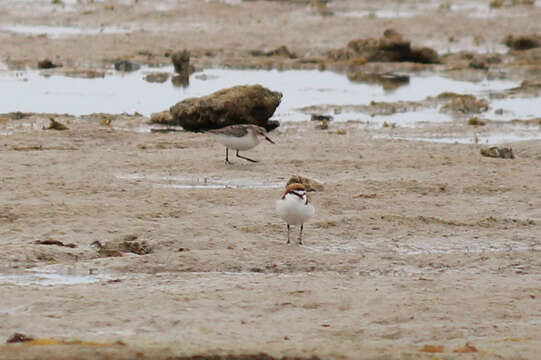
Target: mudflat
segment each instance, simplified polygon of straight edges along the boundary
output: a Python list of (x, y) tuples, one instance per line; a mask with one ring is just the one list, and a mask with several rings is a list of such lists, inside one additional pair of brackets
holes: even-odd
[[(480, 116), (484, 126), (469, 120), (476, 115), (453, 114), (454, 121), (401, 126), (399, 121), (377, 125), (360, 121), (330, 121), (325, 129), (316, 121), (286, 121), (269, 134), (276, 144), (263, 143), (243, 154), (261, 162), (251, 163), (231, 156), (232, 165), (224, 164), (224, 147), (205, 133), (133, 131), (149, 126), (149, 115), (97, 114), (85, 117), (66, 114), (8, 114), (0, 109), (1, 150), (0, 233), (0, 359), (190, 359), (269, 359), (274, 358), (373, 359), (537, 359), (541, 341), (540, 233), (541, 219), (541, 141), (534, 139), (540, 123), (536, 116), (500, 122)], [(2, 0), (0, 14), (3, 73), (33, 69), (44, 57), (64, 66), (53, 71), (107, 71), (118, 58), (152, 66), (170, 64), (169, 52), (189, 48), (195, 68), (325, 68), (350, 73), (352, 65), (363, 71), (414, 73), (426, 71), (469, 79), (498, 76), (525, 85), (540, 81), (535, 48), (524, 55), (501, 45), (506, 35), (540, 33), (540, 5), (506, 4), (495, 9), (486, 2), (458, 2), (451, 7), (423, 2), (380, 2), (376, 10), (371, 2), (334, 0), (324, 8), (298, 1), (191, 1), (23, 2)], [(444, 59), (438, 64), (332, 62), (327, 54), (357, 38), (376, 38), (391, 27), (419, 46), (430, 46)], [(275, 204), (292, 174), (319, 181), (324, 188), (309, 193), (317, 215), (305, 225), (304, 245), (286, 244), (286, 226), (275, 213)], [(532, 139), (496, 144), (513, 150), (514, 159), (486, 157), (480, 153), (490, 145), (474, 141), (477, 134), (512, 133), (520, 126)], [(296, 56), (259, 55), (285, 45)], [(35, 340), (3, 344), (17, 332)], [(475, 57), (482, 57), (489, 69), (470, 66)], [(429, 98), (421, 104), (402, 104), (410, 117), (414, 106), (428, 106)], [(483, 56), (498, 53), (502, 61), (493, 64)], [(51, 116), (68, 129), (49, 128)], [(450, 135), (472, 141), (443, 142)], [(20, 26), (44, 26), (35, 34)], [(313, 111), (327, 111), (330, 104), (317, 104)], [(335, 116), (350, 110), (336, 104)], [(464, 49), (474, 55), (457, 56)]]

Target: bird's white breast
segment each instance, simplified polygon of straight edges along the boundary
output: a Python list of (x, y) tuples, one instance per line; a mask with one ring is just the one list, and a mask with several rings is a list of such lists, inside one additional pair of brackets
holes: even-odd
[(241, 137), (227, 136), (220, 134), (215, 135), (216, 137), (216, 141), (222, 144), (228, 148), (236, 150), (246, 150), (250, 149), (254, 147), (259, 143), (259, 139), (255, 136), (249, 132), (245, 136)]
[(301, 198), (293, 194), (288, 194), (282, 199), (277, 200), (276, 205), (276, 210), (278, 215), (286, 222), (291, 225), (302, 225), (307, 221), (314, 215), (315, 211), (314, 207), (311, 203), (306, 204), (306, 195)]

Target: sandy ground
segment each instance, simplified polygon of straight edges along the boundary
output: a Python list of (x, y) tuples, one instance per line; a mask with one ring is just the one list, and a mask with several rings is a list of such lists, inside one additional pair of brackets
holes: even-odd
[[(137, 133), (112, 126), (65, 116), (68, 131), (40, 130), (19, 131), (2, 137), (0, 211), (0, 340), (19, 332), (43, 340), (32, 343), (0, 345), (0, 359), (98, 359), (168, 358), (195, 355), (258, 354), (345, 359), (538, 359), (541, 346), (541, 270), (540, 249), (541, 141), (512, 143), (516, 158), (509, 160), (481, 157), (480, 145), (440, 144), (390, 139), (415, 130), (404, 128), (371, 128), (355, 123), (331, 123), (329, 130), (318, 130), (313, 122), (285, 124), (271, 134), (277, 145), (263, 144), (245, 154), (262, 161), (253, 165), (236, 158), (231, 166), (223, 164), (224, 148), (207, 135), (188, 133)], [(458, 13), (439, 17), (425, 15), (396, 19), (339, 17), (338, 12), (365, 6), (364, 2), (336, 1), (329, 5), (335, 16), (318, 16), (306, 5), (264, 1), (236, 3), (186, 1), (177, 9), (154, 10), (149, 0), (132, 7), (122, 3), (86, 3), (50, 10), (53, 4), (1, 1), (0, 23), (51, 24), (75, 26), (138, 26), (149, 30), (130, 33), (55, 39), (2, 32), (2, 61), (9, 66), (35, 66), (35, 60), (46, 56), (72, 67), (101, 68), (119, 57), (167, 63), (166, 50), (191, 48), (197, 66), (241, 64), (247, 51), (284, 45), (304, 56), (319, 56), (329, 49), (341, 47), (353, 37), (380, 36), (383, 29), (392, 26), (421, 44), (446, 42), (450, 34), (482, 36), (485, 42), (498, 43), (508, 33), (539, 32), (539, 7), (529, 11), (531, 21), (516, 21), (523, 8), (508, 8), (509, 16), (473, 20)], [(274, 204), (288, 178), (297, 173), (322, 181), (325, 190), (311, 193), (317, 216), (305, 227), (305, 245), (286, 245), (286, 227), (275, 214)], [(25, 279), (28, 269), (93, 283), (40, 286)], [(153, 251), (144, 255), (123, 251), (128, 242)], [(75, 247), (35, 244), (43, 240), (59, 241)], [(97, 240), (111, 251), (99, 251), (91, 244)], [(47, 116), (38, 114), (24, 121), (40, 122)], [(135, 116), (131, 121), (143, 123), (149, 119)], [(141, 55), (142, 49), (156, 55)]]

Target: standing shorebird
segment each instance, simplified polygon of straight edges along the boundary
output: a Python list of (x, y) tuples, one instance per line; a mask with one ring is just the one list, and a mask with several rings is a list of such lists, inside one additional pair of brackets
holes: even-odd
[(239, 155), (239, 151), (249, 150), (259, 144), (262, 137), (274, 145), (274, 141), (269, 138), (265, 129), (259, 126), (253, 125), (243, 124), (241, 125), (232, 125), (214, 130), (209, 130), (208, 132), (214, 135), (217, 141), (226, 147), (226, 155), (225, 162), (226, 164), (230, 163), (228, 156), (229, 149), (236, 150), (236, 156), (251, 162), (258, 162), (258, 161)]
[(300, 230), (298, 240), (299, 244), (302, 244), (303, 225), (307, 221), (314, 215), (315, 211), (314, 207), (310, 202), (307, 196), (305, 186), (299, 183), (293, 183), (288, 185), (281, 197), (276, 203), (276, 208), (277, 214), (287, 223), (288, 245), (290, 242), (290, 225), (300, 225)]

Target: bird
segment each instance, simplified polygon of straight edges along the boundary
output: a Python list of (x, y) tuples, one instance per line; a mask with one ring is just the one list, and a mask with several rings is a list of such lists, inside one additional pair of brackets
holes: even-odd
[(298, 244), (303, 244), (302, 239), (304, 223), (308, 221), (315, 213), (315, 209), (308, 199), (305, 186), (299, 183), (292, 183), (288, 185), (278, 201), (276, 201), (276, 212), (287, 224), (287, 243), (290, 244), (290, 225), (300, 225), (300, 230), (298, 240)]
[(208, 130), (208, 133), (214, 135), (217, 141), (226, 147), (226, 154), (225, 163), (230, 164), (228, 155), (229, 149), (236, 150), (236, 156), (242, 159), (252, 162), (258, 162), (258, 161), (239, 155), (239, 151), (249, 150), (259, 144), (262, 137), (274, 145), (276, 143), (267, 136), (267, 132), (263, 127), (247, 124), (240, 124), (238, 125), (232, 125), (221, 128), (220, 129)]

